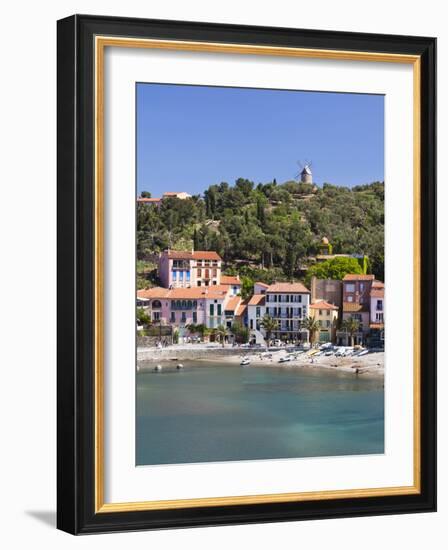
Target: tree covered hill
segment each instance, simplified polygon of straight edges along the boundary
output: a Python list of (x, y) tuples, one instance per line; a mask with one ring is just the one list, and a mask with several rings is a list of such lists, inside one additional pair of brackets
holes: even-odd
[(204, 197), (196, 196), (183, 200), (175, 198), (164, 199), (160, 206), (138, 203), (137, 216), (137, 260), (150, 260), (154, 255), (165, 248), (215, 250), (223, 257), (227, 272), (244, 274), (249, 268), (265, 275), (264, 279), (301, 277), (309, 262), (308, 258), (318, 253), (318, 246), (323, 236), (327, 237), (333, 245), (333, 253), (352, 253), (369, 255), (370, 271), (382, 279), (384, 272), (384, 182), (376, 182), (351, 188), (325, 184), (321, 187), (292, 181), (281, 184), (274, 182), (255, 185), (251, 180), (239, 178), (232, 187), (226, 182), (210, 186), (204, 193)]

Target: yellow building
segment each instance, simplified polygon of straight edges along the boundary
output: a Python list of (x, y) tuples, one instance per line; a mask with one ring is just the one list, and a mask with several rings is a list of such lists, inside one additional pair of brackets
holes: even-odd
[(320, 326), (319, 335), (319, 343), (331, 342), (335, 343), (336, 335), (336, 331), (338, 319), (338, 307), (323, 300), (319, 300), (309, 306), (310, 316), (319, 322)]

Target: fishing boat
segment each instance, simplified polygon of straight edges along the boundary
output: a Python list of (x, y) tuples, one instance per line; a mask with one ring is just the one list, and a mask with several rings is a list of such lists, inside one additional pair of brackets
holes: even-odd
[(359, 356), (363, 356), (368, 354), (369, 352), (369, 350), (365, 349), (366, 350), (362, 350), (358, 355)]
[(240, 365), (241, 366), (246, 366), (250, 365), (250, 359), (247, 357), (245, 357), (241, 360)]
[(278, 362), (280, 363), (289, 362), (291, 361), (292, 357), (290, 355), (286, 355), (286, 356), (281, 357)]
[(161, 371), (162, 371), (162, 365), (158, 364), (154, 367), (154, 371), (158, 372)]
[(184, 365), (182, 363), (178, 363), (176, 368), (179, 370), (184, 368)]

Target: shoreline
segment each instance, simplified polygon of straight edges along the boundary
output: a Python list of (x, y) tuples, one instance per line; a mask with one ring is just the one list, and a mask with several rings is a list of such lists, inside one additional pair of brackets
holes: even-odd
[[(250, 349), (232, 348), (206, 348), (196, 349), (180, 348), (176, 349), (166, 348), (161, 350), (151, 350), (150, 356), (147, 349), (137, 354), (139, 370), (147, 370), (153, 367), (154, 363), (162, 362), (187, 361), (196, 361), (200, 363), (226, 363), (233, 366), (239, 365), (243, 357), (250, 358), (250, 364), (245, 368), (274, 367), (285, 369), (293, 369), (302, 368), (324, 370), (336, 372), (343, 372), (355, 375), (373, 377), (384, 378), (384, 352), (373, 352), (360, 357), (342, 357), (328, 356), (310, 357), (305, 353), (298, 355), (296, 359), (279, 364), (279, 359), (287, 355), (286, 350), (268, 352), (256, 351)], [(147, 363), (151, 365), (147, 367), (141, 363)], [(271, 358), (266, 357), (266, 353), (270, 354)]]

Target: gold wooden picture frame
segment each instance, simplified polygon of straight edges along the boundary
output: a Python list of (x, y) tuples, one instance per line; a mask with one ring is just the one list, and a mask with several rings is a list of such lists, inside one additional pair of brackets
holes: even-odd
[[(74, 16), (58, 22), (58, 100), (59, 274), (72, 290), (58, 293), (60, 315), (73, 311), (73, 322), (67, 331), (59, 324), (58, 391), (58, 527), (72, 533), (252, 522), (435, 510), (435, 270), (435, 86), (435, 39), (312, 31), (80, 16)], [(107, 47), (151, 49), (282, 57), (295, 57), (330, 60), (411, 64), (413, 72), (413, 221), (414, 235), (413, 293), (414, 297), (413, 386), (413, 484), (408, 486), (268, 494), (173, 500), (150, 500), (138, 502), (105, 502), (104, 395), (104, 207), (104, 88), (104, 54)]]

